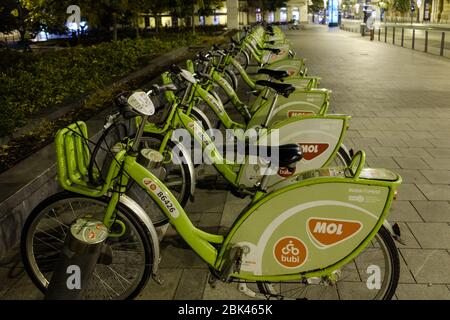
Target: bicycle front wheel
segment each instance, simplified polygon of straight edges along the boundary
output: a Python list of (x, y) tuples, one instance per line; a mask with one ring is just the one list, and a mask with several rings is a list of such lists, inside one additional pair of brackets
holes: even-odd
[(280, 299), (301, 299), (324, 300), (387, 300), (391, 299), (395, 292), (398, 283), (400, 271), (399, 255), (394, 242), (388, 230), (383, 225), (379, 231), (365, 249), (354, 259), (340, 269), (335, 271), (335, 280), (325, 279), (308, 279), (296, 282), (283, 282), (273, 283), (265, 282), (259, 284), (260, 290), (270, 297), (274, 297)]
[[(35, 208), (27, 219), (22, 231), (21, 244), (22, 257), (26, 271), (36, 286), (45, 294), (62, 249), (66, 236), (72, 223), (77, 219), (88, 215), (102, 221), (109, 202), (108, 197), (94, 198), (67, 192), (61, 192), (46, 199)], [(130, 209), (119, 203), (117, 207), (117, 213), (116, 218), (124, 223), (126, 230), (125, 234), (118, 238), (108, 238), (105, 242), (105, 251), (112, 255), (110, 261), (97, 264), (88, 284), (88, 288), (84, 289), (84, 299), (125, 299), (134, 298), (145, 286), (150, 276), (153, 262), (153, 256), (151, 240), (142, 222)]]

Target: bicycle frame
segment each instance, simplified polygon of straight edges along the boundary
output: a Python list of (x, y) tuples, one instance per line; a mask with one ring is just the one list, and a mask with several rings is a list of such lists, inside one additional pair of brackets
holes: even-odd
[[(235, 222), (229, 233), (225, 236), (210, 234), (199, 229), (194, 226), (179, 203), (161, 181), (145, 168), (136, 162), (136, 158), (122, 153), (116, 157), (121, 162), (128, 178), (137, 182), (150, 196), (166, 215), (179, 234), (186, 242), (207, 264), (218, 272), (222, 270), (226, 262), (230, 258), (227, 254), (240, 238), (244, 234), (249, 232), (247, 222), (262, 207), (276, 201), (279, 196), (304, 187), (313, 186), (319, 187), (336, 184), (373, 188), (378, 187), (384, 192), (380, 199), (387, 199), (377, 206), (383, 210), (376, 218), (376, 222), (370, 227), (367, 235), (363, 237), (359, 244), (354, 245), (354, 240), (350, 245), (342, 247), (344, 252), (337, 262), (310, 270), (292, 272), (285, 268), (285, 274), (264, 274), (263, 270), (261, 274), (248, 272), (244, 270), (233, 273), (231, 276), (238, 279), (253, 281), (293, 281), (305, 278), (313, 277), (330, 276), (334, 270), (338, 269), (353, 259), (363, 250), (378, 231), (385, 220), (394, 196), (395, 188), (401, 181), (398, 175), (394, 180), (386, 181), (374, 179), (360, 178), (361, 168), (356, 169), (360, 172), (352, 177), (341, 176), (324, 178), (311, 178), (288, 185), (268, 194), (261, 193), (258, 200), (249, 209), (243, 212)], [(112, 197), (109, 207), (114, 208), (119, 200), (118, 195)], [(311, 254), (317, 249), (309, 248)], [(218, 250), (214, 245), (221, 245)]]

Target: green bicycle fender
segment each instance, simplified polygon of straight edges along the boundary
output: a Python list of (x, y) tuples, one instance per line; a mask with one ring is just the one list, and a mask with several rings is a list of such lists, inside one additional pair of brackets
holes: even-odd
[[(250, 280), (285, 281), (311, 277), (329, 275), (335, 270), (352, 260), (358, 253), (362, 251), (377, 232), (384, 222), (393, 199), (395, 189), (401, 182), (399, 175), (395, 181), (382, 181), (375, 179), (367, 179), (339, 177), (319, 177), (315, 178), (312, 174), (311, 177), (269, 193), (254, 204), (244, 210), (236, 220), (225, 240), (219, 254), (215, 266), (219, 270), (227, 258), (227, 252), (235, 245), (251, 246), (251, 242), (255, 243), (251, 235), (256, 233), (256, 240), (259, 236), (257, 229), (266, 228), (268, 221), (260, 221), (261, 227), (254, 223), (264, 218), (262, 213), (251, 221), (250, 219), (265, 202), (273, 210), (279, 206), (274, 204), (277, 197), (281, 197), (278, 201), (290, 202), (283, 205), (287, 209), (292, 208), (294, 202), (301, 203), (317, 199), (313, 197), (300, 200), (297, 195), (289, 199), (281, 198), (283, 194), (297, 190), (302, 193), (310, 187), (318, 188), (318, 190), (341, 188), (344, 193), (339, 199), (346, 199), (345, 192), (353, 192), (353, 188), (364, 191), (366, 187), (370, 192), (381, 192), (375, 198), (378, 202), (371, 210), (376, 212), (376, 222), (370, 217), (363, 217), (366, 209), (359, 210), (359, 219), (369, 227), (350, 246), (338, 246), (339, 242), (335, 242), (332, 249), (325, 250), (344, 251), (346, 252), (334, 256), (333, 259), (328, 259), (332, 251), (325, 255), (318, 256), (317, 245), (321, 248), (321, 244), (311, 237), (311, 232), (305, 232), (300, 238), (306, 245), (312, 257), (310, 262), (311, 268), (299, 266), (298, 272), (280, 269), (277, 265), (271, 267), (273, 274), (265, 272), (258, 274), (245, 273), (233, 275), (237, 278)], [(315, 192), (315, 197), (327, 199), (338, 197), (332, 192)], [(319, 214), (317, 210), (312, 215), (317, 215), (329, 218), (327, 209)], [(303, 221), (309, 222), (313, 217), (305, 211), (301, 214), (307, 214)], [(345, 223), (350, 215), (337, 217)], [(266, 254), (269, 259), (273, 259), (271, 254)], [(319, 268), (316, 263), (323, 263)], [(291, 222), (295, 227), (299, 225)], [(252, 225), (250, 230), (248, 222)], [(280, 238), (284, 235), (277, 234)], [(268, 217), (269, 221), (274, 218)], [(244, 264), (247, 262), (243, 257)], [(350, 236), (345, 242), (352, 238)], [(355, 205), (350, 206), (355, 209)], [(351, 220), (356, 218), (351, 216)], [(242, 225), (247, 222), (247, 226)], [(324, 171), (329, 169), (321, 169)]]

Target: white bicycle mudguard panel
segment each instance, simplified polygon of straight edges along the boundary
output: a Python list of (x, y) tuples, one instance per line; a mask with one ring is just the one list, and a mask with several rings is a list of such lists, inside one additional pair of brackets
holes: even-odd
[[(294, 170), (280, 169), (268, 179), (270, 185), (291, 176), (295, 173), (301, 172), (313, 169), (321, 168), (334, 158), (338, 150), (344, 135), (347, 129), (347, 122), (350, 117), (344, 116), (327, 115), (327, 116), (296, 117), (288, 119), (279, 123), (276, 127), (270, 130), (278, 130), (279, 144), (299, 144), (303, 153), (303, 159), (299, 162)], [(239, 184), (248, 187), (254, 186), (261, 178), (261, 176), (264, 171), (261, 165), (248, 163), (250, 158), (247, 158), (247, 163), (242, 166), (239, 176)], [(273, 145), (277, 142), (270, 141), (267, 137), (267, 143)], [(270, 131), (267, 136), (270, 137)], [(264, 141), (264, 137), (260, 140)]]

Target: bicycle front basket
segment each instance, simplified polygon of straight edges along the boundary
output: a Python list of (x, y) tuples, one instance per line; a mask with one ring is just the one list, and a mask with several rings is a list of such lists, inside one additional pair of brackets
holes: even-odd
[[(57, 154), (57, 170), (59, 182), (64, 189), (74, 192), (90, 196), (99, 197), (103, 195), (108, 191), (109, 183), (94, 185), (90, 183), (88, 170), (91, 156), (88, 144), (88, 133), (86, 124), (80, 121), (58, 131), (55, 141)], [(111, 177), (117, 168), (115, 166), (111, 166), (107, 175)], [(111, 180), (106, 178), (106, 181)]]

